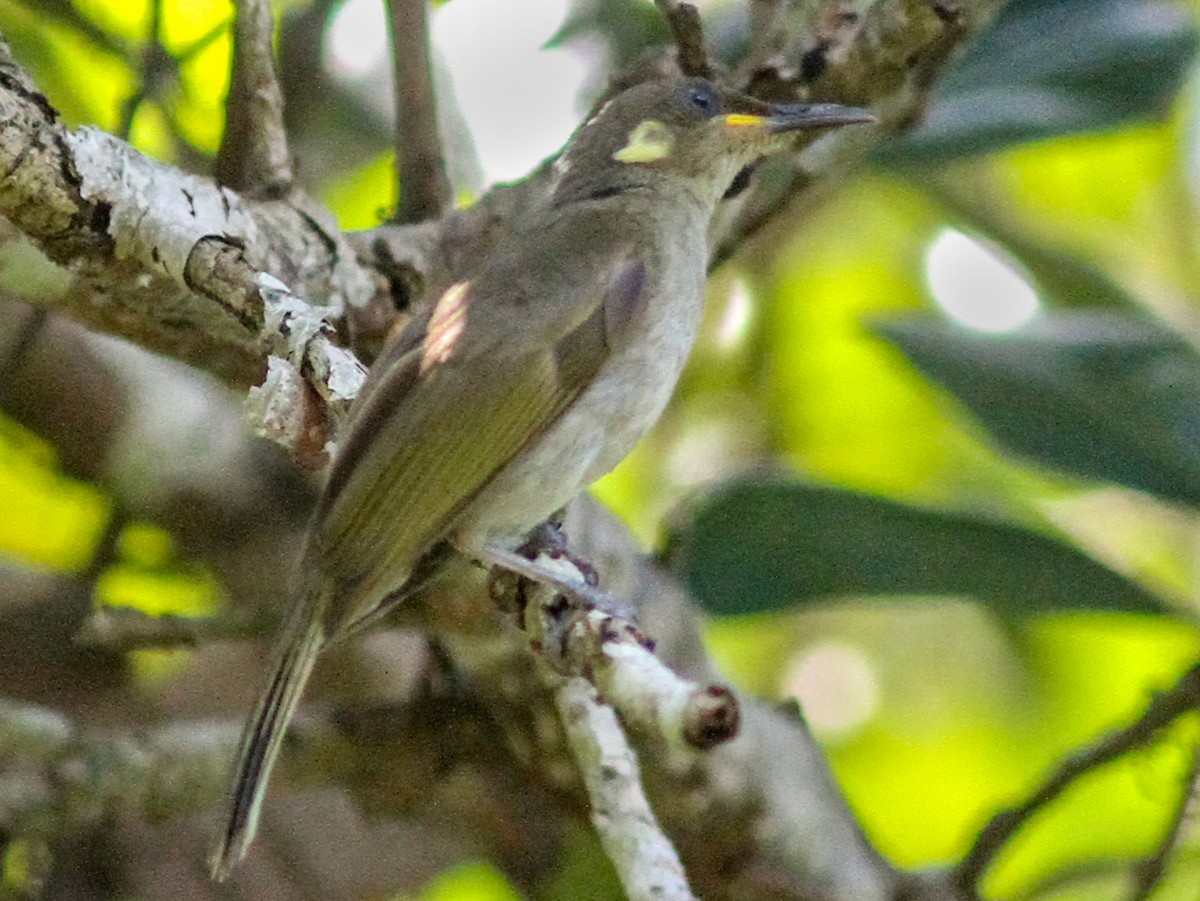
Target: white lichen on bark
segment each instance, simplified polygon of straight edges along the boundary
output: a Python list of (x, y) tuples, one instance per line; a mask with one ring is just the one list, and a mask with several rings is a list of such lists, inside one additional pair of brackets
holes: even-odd
[(161, 272), (183, 285), (185, 268), (192, 250), (201, 239), (211, 237), (236, 241), (253, 263), (257, 251), (264, 246), (255, 221), (236, 194), (215, 184), (212, 180), (187, 174), (133, 151), (123, 141), (96, 128), (87, 126), (65, 133), (80, 180), (80, 192), (86, 201), (108, 205), (110, 212), (107, 230), (114, 241), (117, 259), (135, 259), (148, 269)]

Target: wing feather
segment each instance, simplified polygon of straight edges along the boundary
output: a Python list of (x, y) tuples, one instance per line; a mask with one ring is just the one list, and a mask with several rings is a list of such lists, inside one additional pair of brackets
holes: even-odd
[(467, 386), (461, 378), (432, 376), (423, 380), (400, 412), (383, 423), (345, 486), (320, 522), (318, 534), (324, 567), (341, 585), (328, 624), (336, 632), (371, 614), (385, 596), (405, 582), (416, 564), (444, 535), (455, 515), (503, 465), (566, 406), (576, 392), (559, 383), (557, 369), (547, 354), (512, 364), (477, 386)]

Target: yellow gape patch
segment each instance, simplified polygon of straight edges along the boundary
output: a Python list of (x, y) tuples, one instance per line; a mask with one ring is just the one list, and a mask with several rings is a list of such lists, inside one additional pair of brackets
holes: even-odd
[(613, 154), (612, 158), (622, 163), (645, 163), (652, 162), (668, 157), (673, 151), (674, 137), (669, 128), (657, 120), (643, 120), (629, 133), (627, 145)]
[(758, 115), (736, 114), (729, 114), (723, 117), (726, 125), (732, 127), (764, 127), (767, 122), (766, 117)]

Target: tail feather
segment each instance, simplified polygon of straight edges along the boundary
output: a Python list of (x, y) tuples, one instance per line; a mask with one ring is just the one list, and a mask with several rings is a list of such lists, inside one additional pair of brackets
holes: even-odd
[(242, 736), (231, 785), (228, 818), (218, 846), (209, 860), (213, 879), (223, 881), (246, 853), (256, 833), (259, 816), (269, 779), (289, 724), (296, 710), (319, 653), (325, 642), (322, 614), (325, 606), (315, 594), (304, 600), (277, 659), (270, 683), (262, 694)]

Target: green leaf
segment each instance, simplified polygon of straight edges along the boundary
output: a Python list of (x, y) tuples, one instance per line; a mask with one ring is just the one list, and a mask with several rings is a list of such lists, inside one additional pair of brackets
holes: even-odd
[(897, 346), (926, 376), (940, 384), (966, 406), (1002, 446), (1045, 465), (1074, 475), (1114, 482), (1194, 506), (1200, 506), (1200, 356), (1181, 338), (1154, 322), (1129, 315), (1093, 313), (1055, 313), (1015, 333), (992, 335), (972, 332), (943, 320), (921, 317), (875, 322), (872, 330)]
[(1104, 129), (1162, 115), (1186, 78), (1197, 44), (1197, 30), (1186, 5), (1170, 0), (1014, 0), (937, 85), (925, 120), (916, 131), (881, 148), (880, 157), (886, 161), (919, 164), (940, 163), (952, 158), (986, 152), (1034, 139)]
[(769, 611), (817, 599), (849, 595), (968, 595), (1007, 615), (1026, 615), (1048, 610), (1079, 609), (1156, 613), (1167, 612), (1163, 602), (1136, 583), (1107, 568), (1071, 546), (1017, 526), (964, 515), (917, 508), (869, 495), (781, 479), (732, 481), (679, 510), (672, 520), (664, 553), (667, 562), (708, 611), (722, 615)]

